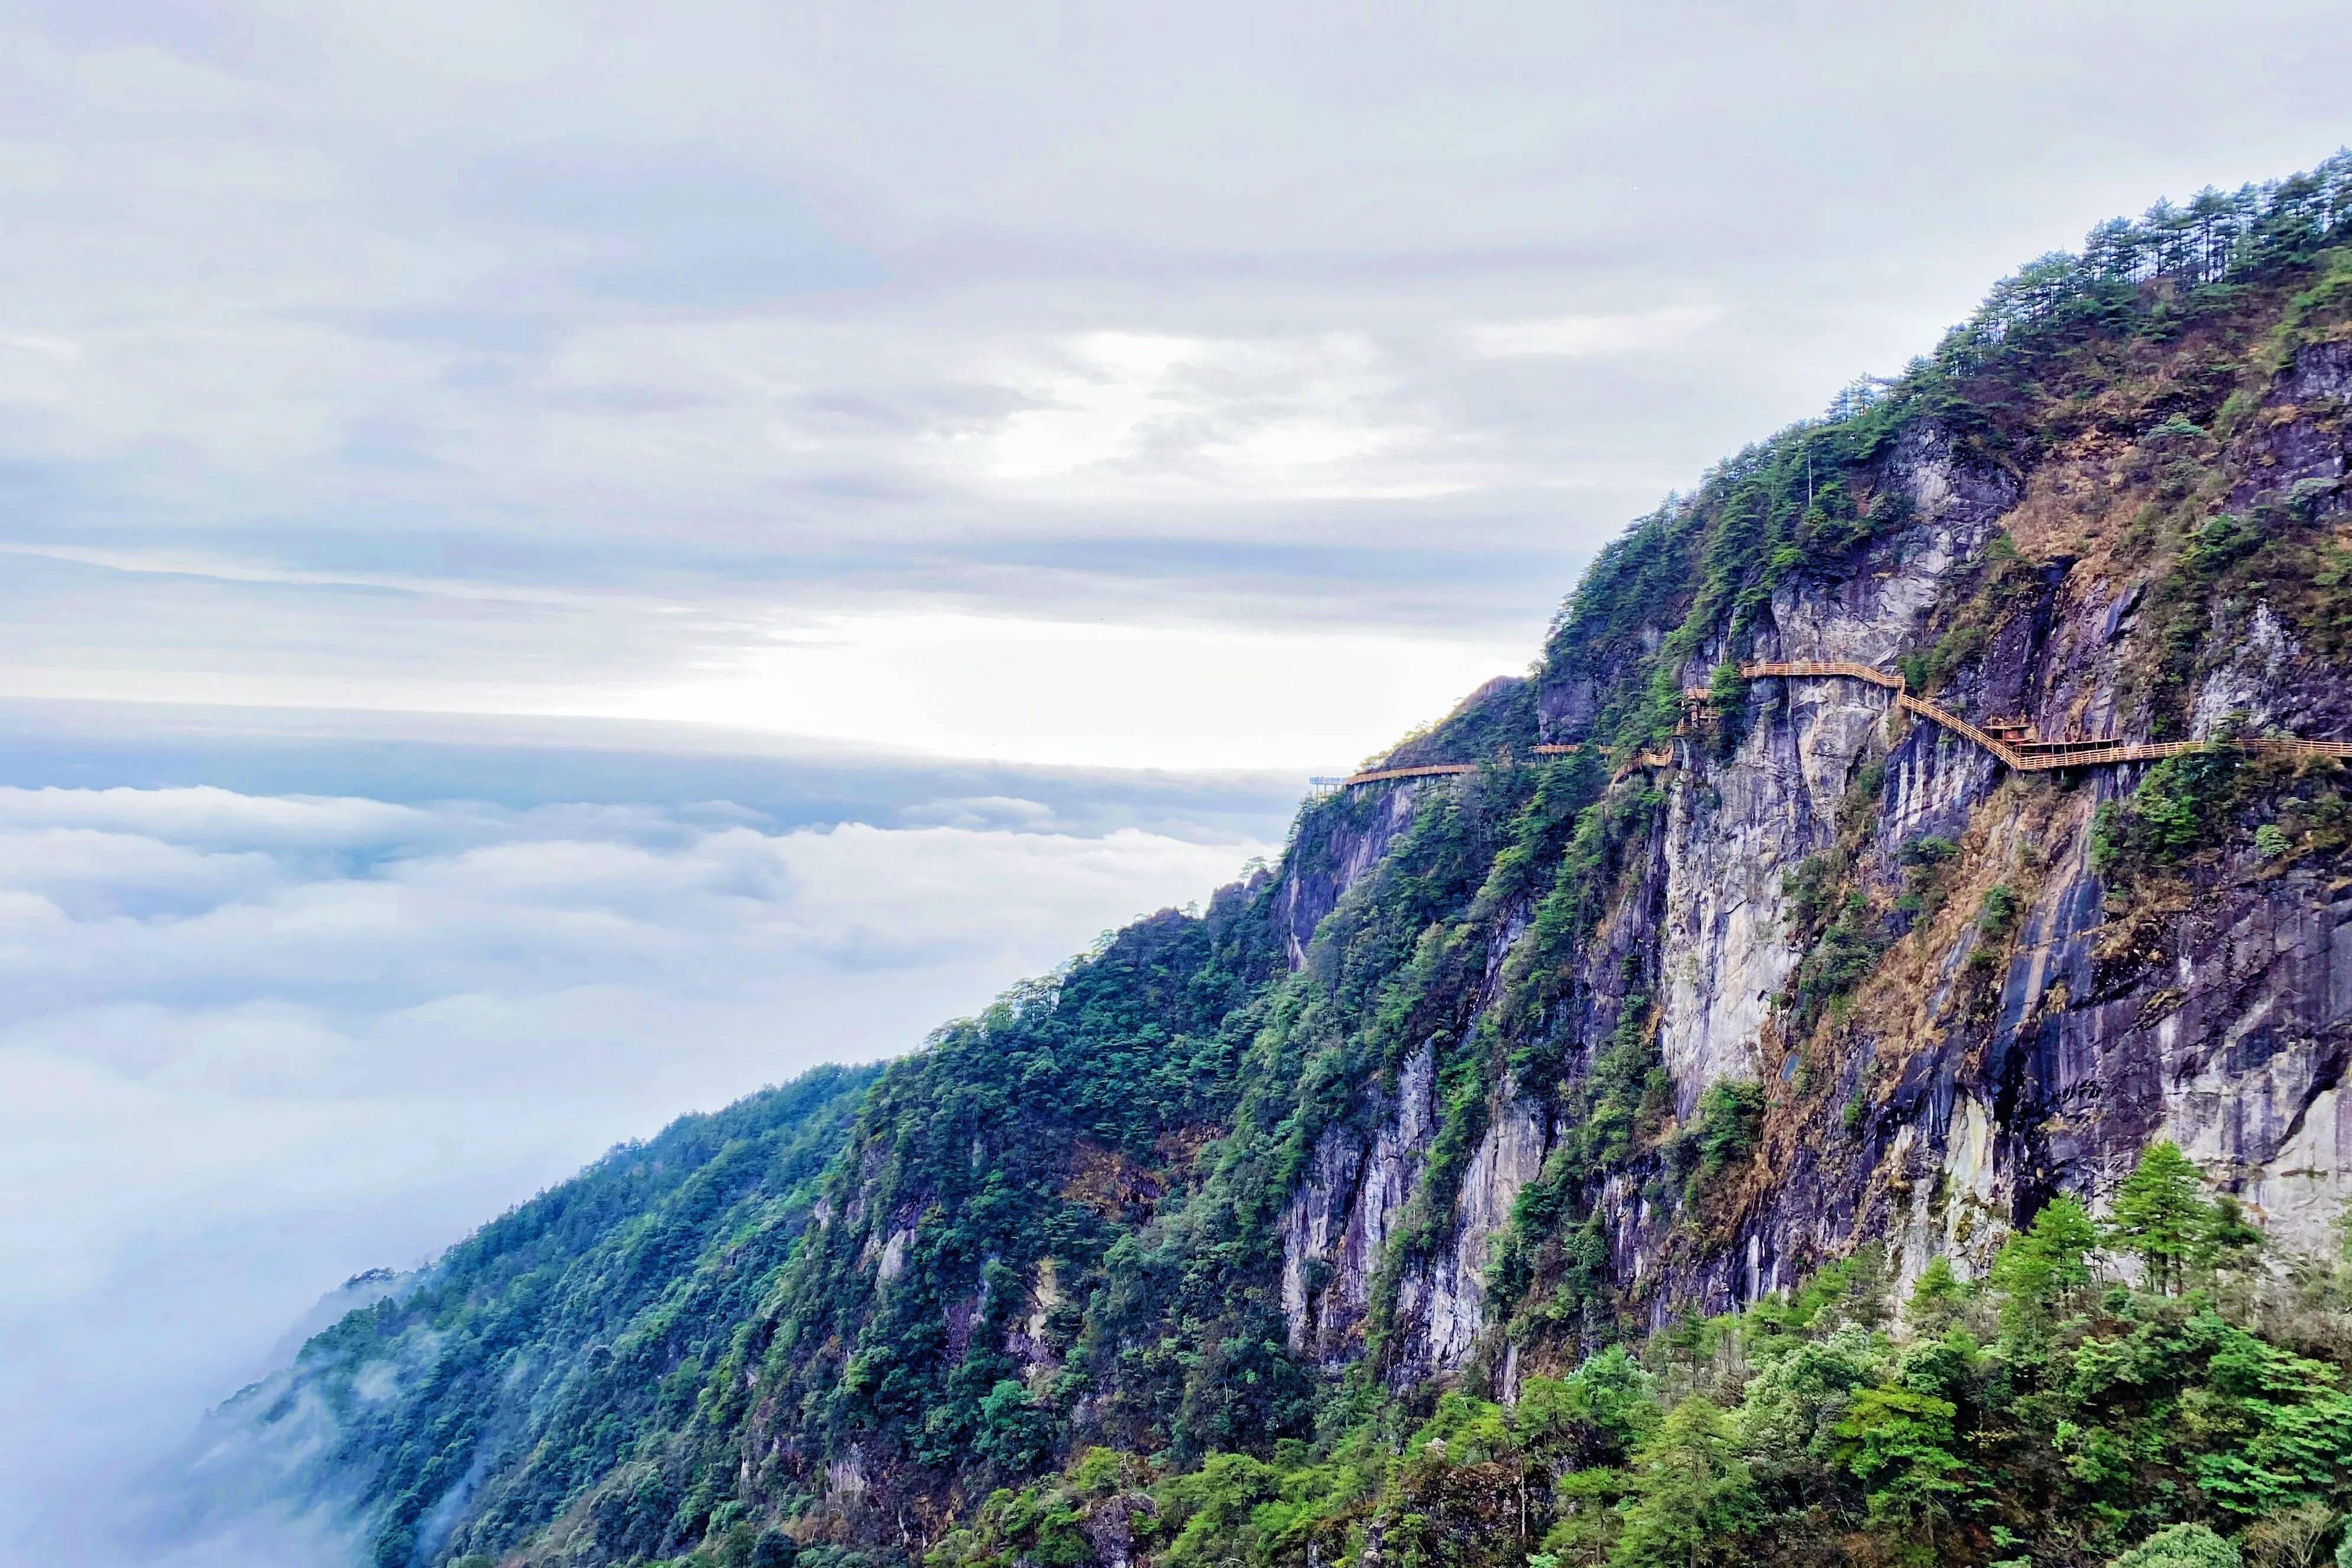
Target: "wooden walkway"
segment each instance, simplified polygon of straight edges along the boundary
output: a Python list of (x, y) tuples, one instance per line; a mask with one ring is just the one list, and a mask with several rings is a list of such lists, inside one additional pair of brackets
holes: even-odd
[[(2051, 740), (1992, 733), (1935, 702), (1908, 692), (1904, 676), (1846, 661), (1755, 661), (1739, 667), (1742, 679), (1850, 679), (1893, 692), (1898, 706), (1972, 742), (2014, 771), (2030, 772), (2157, 760), (2200, 749), (2214, 742), (2191, 741), (2134, 742), (2110, 737), (2074, 740)], [(1386, 782), (1464, 774), (1477, 771), (1482, 763), (1433, 763), (1369, 770), (1341, 778), (1312, 779), (1318, 790), (1327, 792)], [(2294, 757), (2352, 758), (2352, 742), (2266, 738), (2239, 738), (2224, 743), (2258, 754)], [(1638, 752), (1616, 768), (1615, 778), (1638, 769), (1672, 766), (1675, 760), (1672, 747)], [(1557, 756), (1579, 752), (1579, 744), (1540, 744), (1531, 749), (1536, 755)], [(1686, 689), (1684, 699), (1696, 709), (1708, 700), (1705, 688)]]
[[(1314, 777), (1309, 782), (1320, 794), (1378, 783), (1472, 773), (1486, 763), (1431, 763), (1370, 770), (1342, 777)], [(1675, 758), (1671, 747), (1640, 752), (1618, 766), (1613, 777), (1621, 778), (1635, 769), (1674, 766)], [(1557, 744), (1546, 743), (1529, 748), (1535, 755), (1549, 757), (1576, 753), (1583, 749), (1579, 743)]]
[[(1995, 736), (1932, 700), (1908, 693), (1904, 678), (1859, 664), (1838, 661), (1760, 661), (1741, 666), (1741, 678), (1853, 679), (1895, 692), (1897, 705), (1970, 741), (2015, 771), (2029, 772), (2157, 760), (2201, 749), (2214, 742), (2195, 741), (2137, 742), (2113, 737), (2067, 740)], [(2266, 738), (2240, 738), (2226, 743), (2255, 753), (2295, 757), (2352, 757), (2352, 742)]]

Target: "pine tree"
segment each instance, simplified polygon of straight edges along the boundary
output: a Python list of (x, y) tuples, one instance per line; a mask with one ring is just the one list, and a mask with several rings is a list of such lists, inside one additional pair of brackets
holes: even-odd
[(1656, 1433), (1642, 1445), (1638, 1479), (1639, 1494), (1627, 1511), (1625, 1531), (1611, 1561), (1613, 1568), (1696, 1568), (1700, 1563), (1741, 1561), (1738, 1535), (1754, 1519), (1759, 1507), (1753, 1478), (1742, 1458), (1727, 1415), (1706, 1397), (1694, 1394), (1671, 1410)]
[(2201, 1175), (2173, 1142), (2164, 1139), (2147, 1146), (2132, 1173), (2117, 1190), (2107, 1231), (2112, 1245), (2140, 1258), (2147, 1286), (2164, 1294), (2177, 1294), (2189, 1265), (2205, 1250), (2213, 1229), (2214, 1206), (2203, 1194)]
[(2098, 1242), (2098, 1229), (2078, 1199), (2063, 1194), (2043, 1206), (2028, 1230), (2011, 1237), (1994, 1261), (1990, 1279), (2005, 1297), (2000, 1309), (2003, 1332), (2013, 1339), (2034, 1339), (2088, 1287), (2091, 1277), (2089, 1257)]
[(1928, 1261), (1912, 1292), (1904, 1312), (1906, 1323), (1915, 1335), (1924, 1339), (1938, 1337), (1956, 1322), (1968, 1299), (1968, 1286), (1956, 1276), (1948, 1258), (1940, 1255)]
[(1969, 1489), (1966, 1463), (1957, 1455), (1953, 1402), (1909, 1388), (1892, 1385), (1858, 1390), (1835, 1430), (1842, 1463), (1866, 1485), (1870, 1519), (1876, 1526), (1922, 1529), (1932, 1552), (1937, 1521), (1949, 1517)]
[(2226, 1270), (2253, 1268), (2267, 1239), (2263, 1230), (2248, 1215), (2239, 1200), (2226, 1193), (2213, 1199), (2207, 1232), (2200, 1244), (2199, 1264)]

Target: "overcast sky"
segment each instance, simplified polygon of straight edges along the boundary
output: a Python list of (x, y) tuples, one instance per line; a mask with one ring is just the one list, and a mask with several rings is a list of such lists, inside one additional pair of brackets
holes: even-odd
[[(0, 0), (0, 1173), (16, 1194), (0, 1237), (0, 1559), (152, 1564), (107, 1533), (128, 1482), (257, 1363), (306, 1304), (357, 1268), (409, 1264), (610, 1143), (816, 1062), (890, 1053), (1129, 916), (1202, 895), (1280, 839), (1301, 772), (1349, 764), (1534, 653), (1545, 620), (1597, 545), (1711, 462), (1928, 347), (2004, 270), (2154, 199), (2305, 168), (2352, 137), (2352, 10), (2329, 4), (1752, 6), (997, 5)], [(238, 1568), (318, 1562), (245, 1546)]]
[(61, 0), (10, 6), (0, 108), (0, 694), (677, 717), (992, 755), (1194, 766), (1348, 763), (1493, 671), (1523, 666), (1548, 612), (1594, 545), (1710, 461), (1927, 347), (2003, 269), (2157, 196), (2305, 167), (2345, 138), (2348, 15), (2342, 5), (1903, 6), (904, 5), (433, 0), (390, 5)]

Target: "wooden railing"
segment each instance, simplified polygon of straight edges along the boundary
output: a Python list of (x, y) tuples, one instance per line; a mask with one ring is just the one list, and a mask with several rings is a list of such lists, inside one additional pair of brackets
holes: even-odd
[[(1966, 738), (1990, 752), (2012, 770), (2025, 772), (2158, 760), (2205, 748), (2216, 742), (2195, 741), (2133, 742), (2112, 737), (2074, 740), (2000, 739), (1935, 702), (1908, 693), (1903, 676), (1843, 661), (1760, 661), (1741, 666), (1742, 678), (1850, 678), (1895, 691), (1898, 706)], [(2352, 742), (2265, 737), (2233, 740), (2224, 742), (2252, 752), (2290, 757), (2352, 757)]]
[(1898, 707), (1919, 714), (1970, 741), (1992, 753), (2005, 764), (2013, 768), (2026, 768), (2031, 765), (2021, 752), (2009, 744), (1930, 700), (1915, 697), (1897, 687), (1896, 700)]
[[(1969, 740), (2014, 771), (2028, 772), (2158, 760), (2200, 749), (2215, 742), (2192, 741), (2130, 742), (2110, 737), (2076, 740), (2007, 739), (1992, 734), (1930, 700), (1909, 693), (1904, 676), (1846, 660), (1753, 661), (1739, 667), (1742, 679), (1853, 679), (1895, 693), (1896, 705)], [(1318, 791), (1336, 790), (1384, 782), (1469, 773), (1477, 770), (1480, 763), (1431, 763), (1370, 770), (1341, 778), (1312, 780)], [(2254, 753), (2294, 758), (2319, 757), (2352, 759), (2352, 742), (2262, 737), (2221, 742)], [(1612, 777), (1620, 778), (1639, 768), (1674, 766), (1675, 753), (1670, 747), (1637, 752), (1620, 764)], [(1535, 754), (1548, 757), (1575, 753), (1582, 748), (1577, 743), (1545, 743), (1530, 748)], [(1702, 705), (1709, 696), (1706, 689), (1691, 688), (1683, 692), (1686, 704)]]
[(1886, 689), (1900, 691), (1906, 683), (1900, 674), (1890, 674), (1864, 665), (1844, 661), (1760, 661), (1740, 666), (1740, 674), (1745, 679), (1769, 677), (1817, 678), (1842, 677), (1862, 680)]
[(1467, 763), (1435, 763), (1371, 770), (1350, 775), (1341, 781), (1341, 787), (1405, 779), (1468, 773), (1475, 771), (1480, 764)]

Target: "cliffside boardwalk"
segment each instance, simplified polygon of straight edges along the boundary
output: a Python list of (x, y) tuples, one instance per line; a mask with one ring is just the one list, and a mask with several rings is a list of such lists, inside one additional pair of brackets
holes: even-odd
[[(1979, 745), (2013, 771), (2029, 772), (2157, 760), (2197, 750), (2218, 742), (2204, 741), (2130, 742), (2113, 737), (2060, 740), (1995, 734), (1929, 700), (1911, 694), (1902, 675), (1848, 661), (1789, 660), (1751, 662), (1738, 667), (1741, 679), (1849, 679), (1894, 692), (1898, 708), (1916, 714)], [(2352, 742), (2252, 737), (2219, 742), (2262, 754), (2305, 757), (2352, 758)], [(1385, 782), (1475, 772), (1481, 763), (1432, 763), (1364, 771), (1340, 779), (1312, 781), (1320, 789), (1342, 789)], [(1675, 758), (1671, 748), (1640, 752), (1620, 766), (1619, 776), (1638, 768), (1671, 766)], [(1563, 755), (1580, 751), (1579, 744), (1539, 744), (1531, 750), (1538, 755)], [(1692, 689), (1684, 695), (1695, 710), (1708, 700), (1706, 689)]]

